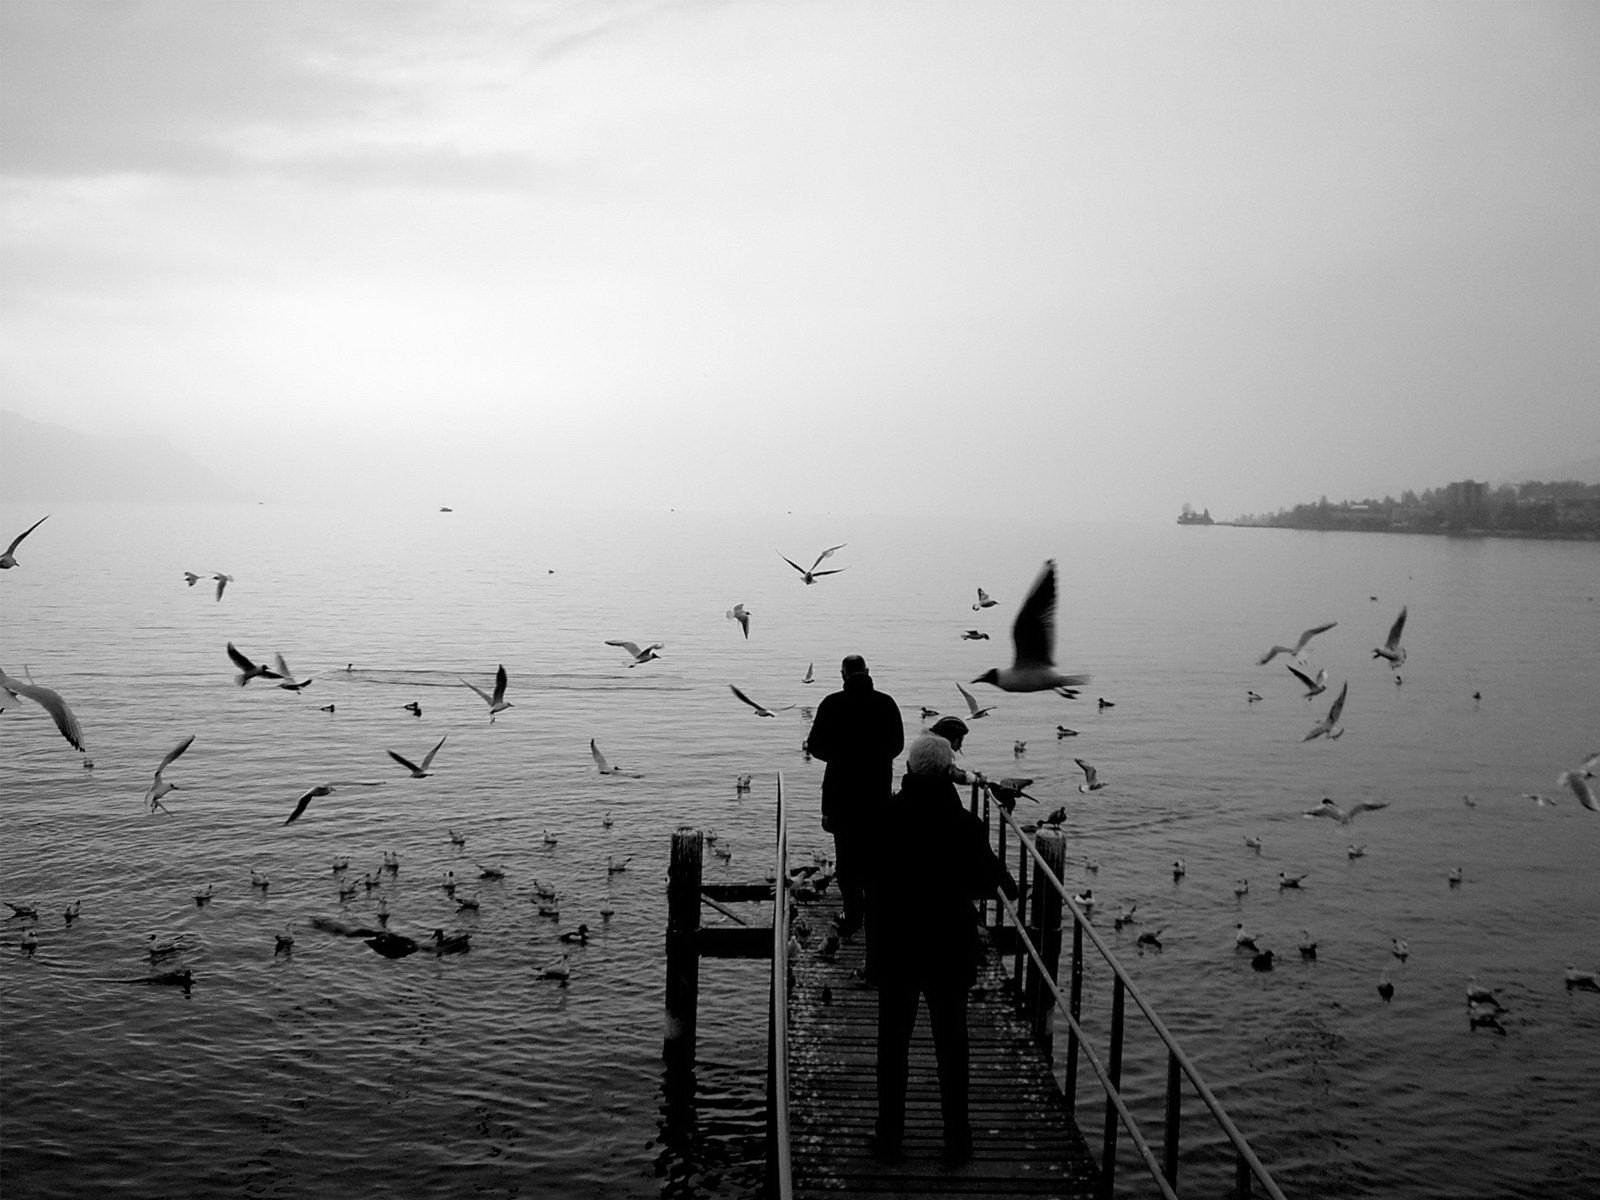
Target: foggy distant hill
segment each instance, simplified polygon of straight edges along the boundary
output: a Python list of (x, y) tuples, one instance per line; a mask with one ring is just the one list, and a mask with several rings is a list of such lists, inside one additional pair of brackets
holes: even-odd
[(132, 500), (241, 500), (247, 498), (232, 485), (161, 438), (100, 436), (30, 419), (0, 408), (0, 497), (7, 499), (85, 501)]
[(1493, 480), (1496, 484), (1507, 483), (1513, 484), (1531, 481), (1542, 482), (1556, 482), (1575, 481), (1587, 484), (1600, 484), (1600, 455), (1548, 467), (1510, 472), (1502, 472), (1495, 475)]

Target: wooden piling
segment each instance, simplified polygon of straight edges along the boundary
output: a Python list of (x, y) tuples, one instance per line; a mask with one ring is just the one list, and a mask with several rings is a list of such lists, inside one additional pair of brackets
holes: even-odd
[[(1033, 888), (1033, 936), (1051, 983), (1057, 982), (1061, 944), (1062, 898), (1056, 887), (1044, 885)], [(1055, 1003), (1053, 991), (1044, 984), (1036, 967), (1028, 994), (1029, 1014), (1034, 1034), (1048, 1055), (1051, 1049), (1051, 1016)], [(1040, 829), (1034, 841), (1042, 859), (1058, 879), (1064, 874), (1065, 838), (1061, 831)]]
[(703, 836), (698, 830), (683, 828), (674, 832), (667, 879), (668, 911), (666, 938), (665, 1030), (663, 1054), (667, 1062), (688, 1065), (694, 1062), (696, 1037), (700, 947), (700, 899), (703, 864)]

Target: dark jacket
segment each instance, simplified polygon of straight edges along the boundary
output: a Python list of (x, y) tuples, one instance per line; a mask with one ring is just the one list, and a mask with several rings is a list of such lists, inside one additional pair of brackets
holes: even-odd
[(1018, 888), (992, 850), (983, 823), (964, 806), (955, 784), (945, 777), (906, 774), (898, 792), (885, 807), (868, 878), (869, 972), (883, 979), (916, 985), (971, 986), (980, 948), (974, 900), (992, 896), (998, 889), (1015, 898)]
[(821, 811), (825, 828), (870, 821), (873, 809), (887, 801), (893, 789), (893, 763), (904, 747), (904, 728), (898, 705), (888, 694), (876, 690), (870, 675), (856, 674), (845, 678), (842, 690), (826, 696), (818, 707), (807, 741), (808, 753), (827, 764), (823, 777)]

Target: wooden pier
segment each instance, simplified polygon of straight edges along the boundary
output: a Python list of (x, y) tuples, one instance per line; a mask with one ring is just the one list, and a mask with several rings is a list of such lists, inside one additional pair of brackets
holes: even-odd
[(869, 1196), (876, 1200), (947, 1195), (969, 1198), (1030, 1196), (1072, 1198), (1093, 1196), (1095, 1165), (1068, 1111), (1039, 1043), (1015, 1010), (1012, 984), (992, 950), (969, 1005), (971, 1085), (969, 1109), (974, 1131), (974, 1154), (969, 1163), (955, 1168), (942, 1162), (942, 1128), (934, 1053), (924, 1006), (912, 1042), (903, 1163), (888, 1166), (871, 1157), (867, 1143), (876, 1115), (877, 993), (862, 982), (863, 937), (844, 942), (830, 962), (817, 953), (838, 906), (827, 899), (797, 906), (801, 918), (816, 932), (791, 960), (789, 1102), (795, 1198), (799, 1200)]

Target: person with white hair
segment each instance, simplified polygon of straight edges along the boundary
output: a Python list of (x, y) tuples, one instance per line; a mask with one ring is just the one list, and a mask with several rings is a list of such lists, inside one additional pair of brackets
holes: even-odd
[(879, 999), (877, 1083), (878, 1113), (872, 1149), (879, 1158), (894, 1162), (902, 1158), (910, 1040), (921, 998), (926, 998), (938, 1066), (946, 1162), (957, 1166), (972, 1157), (972, 1133), (968, 1110), (968, 1061), (967, 1000), (983, 950), (973, 901), (1001, 891), (1014, 898), (1018, 887), (990, 847), (984, 825), (961, 802), (951, 741), (929, 732), (911, 741), (900, 790), (887, 806), (868, 884), (868, 974), (876, 982)]

